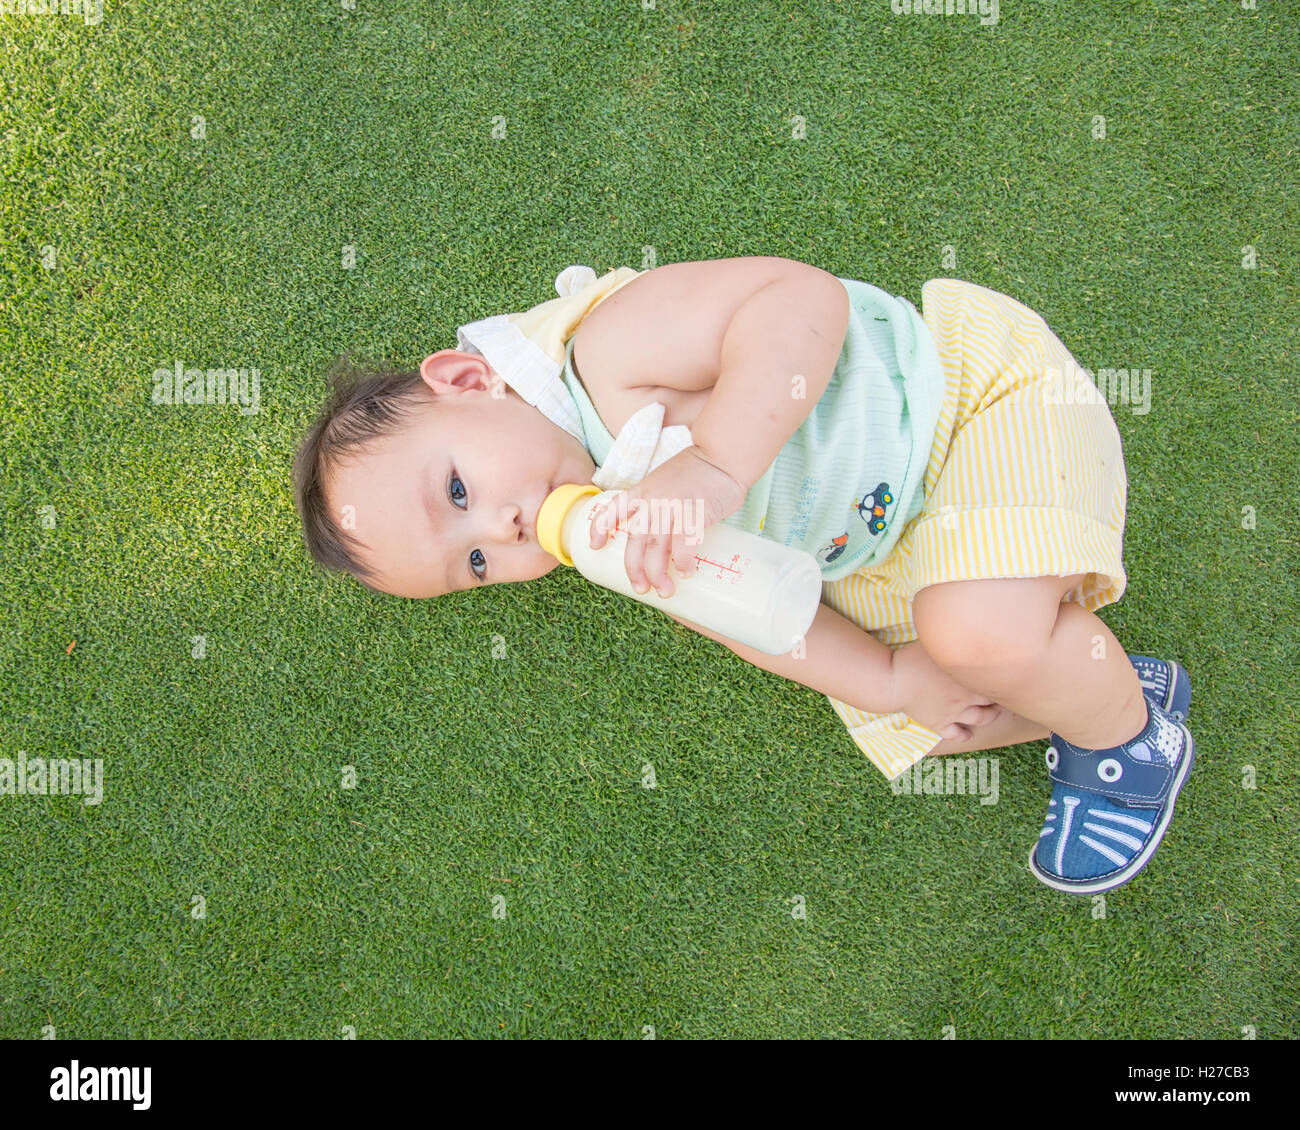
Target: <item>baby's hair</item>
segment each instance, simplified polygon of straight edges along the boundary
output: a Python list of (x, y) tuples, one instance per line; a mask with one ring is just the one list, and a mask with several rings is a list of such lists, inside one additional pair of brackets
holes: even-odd
[(323, 486), (339, 466), (364, 453), (378, 442), (401, 434), (424, 405), (437, 403), (417, 371), (400, 371), (385, 363), (359, 361), (346, 354), (332, 363), (325, 377), (333, 387), (330, 402), (302, 440), (293, 465), (296, 504), (303, 524), (304, 538), (310, 556), (323, 568), (350, 573), (366, 587), (374, 589), (375, 571), (360, 558), (361, 542), (339, 526), (327, 508)]

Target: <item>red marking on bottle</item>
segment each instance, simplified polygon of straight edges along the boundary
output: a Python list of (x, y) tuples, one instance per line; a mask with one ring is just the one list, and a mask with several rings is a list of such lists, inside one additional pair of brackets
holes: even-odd
[[(714, 566), (718, 571), (714, 579), (724, 580), (727, 573), (733, 574), (732, 583), (740, 579), (743, 574), (743, 569), (738, 566), (742, 559), (742, 554), (732, 554), (731, 563), (727, 564), (697, 555), (696, 560), (705, 565)], [(748, 557), (743, 559), (748, 562)]]

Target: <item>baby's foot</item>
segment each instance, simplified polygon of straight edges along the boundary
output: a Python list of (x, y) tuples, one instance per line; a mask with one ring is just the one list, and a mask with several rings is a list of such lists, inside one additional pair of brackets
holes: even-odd
[(1194, 743), (1187, 727), (1169, 715), (1160, 704), (1148, 699), (1148, 722), (1141, 732), (1124, 745), (1104, 750), (1083, 750), (1052, 733), (1046, 759), (1053, 790), (1043, 830), (1029, 857), (1030, 870), (1043, 882), (1055, 889), (1093, 894), (1121, 886), (1143, 869), (1159, 846), (1173, 813), (1175, 802), (1194, 760)]

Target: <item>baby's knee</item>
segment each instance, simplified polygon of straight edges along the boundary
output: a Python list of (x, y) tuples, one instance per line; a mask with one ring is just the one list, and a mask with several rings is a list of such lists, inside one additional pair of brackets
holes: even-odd
[(977, 685), (976, 675), (996, 677), (998, 681), (1014, 680), (1035, 668), (1041, 661), (1047, 646), (1047, 641), (1018, 631), (1005, 630), (982, 623), (952, 622), (919, 637), (922, 645), (937, 665), (959, 682), (971, 686)]
[(942, 586), (918, 592), (914, 607), (914, 621), (921, 644), (937, 665), (959, 681), (974, 674), (997, 676), (997, 680), (1014, 679), (1040, 663), (1050, 641), (1054, 621), (1041, 606), (989, 597), (993, 595), (985, 584), (979, 589), (938, 591)]

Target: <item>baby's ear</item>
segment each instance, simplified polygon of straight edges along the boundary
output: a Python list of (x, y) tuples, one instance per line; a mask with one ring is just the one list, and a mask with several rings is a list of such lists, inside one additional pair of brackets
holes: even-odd
[(422, 378), (431, 389), (440, 395), (452, 395), (473, 389), (485, 389), (489, 387), (491, 370), (482, 355), (470, 354), (452, 349), (445, 349), (430, 355), (423, 360), (419, 370)]

